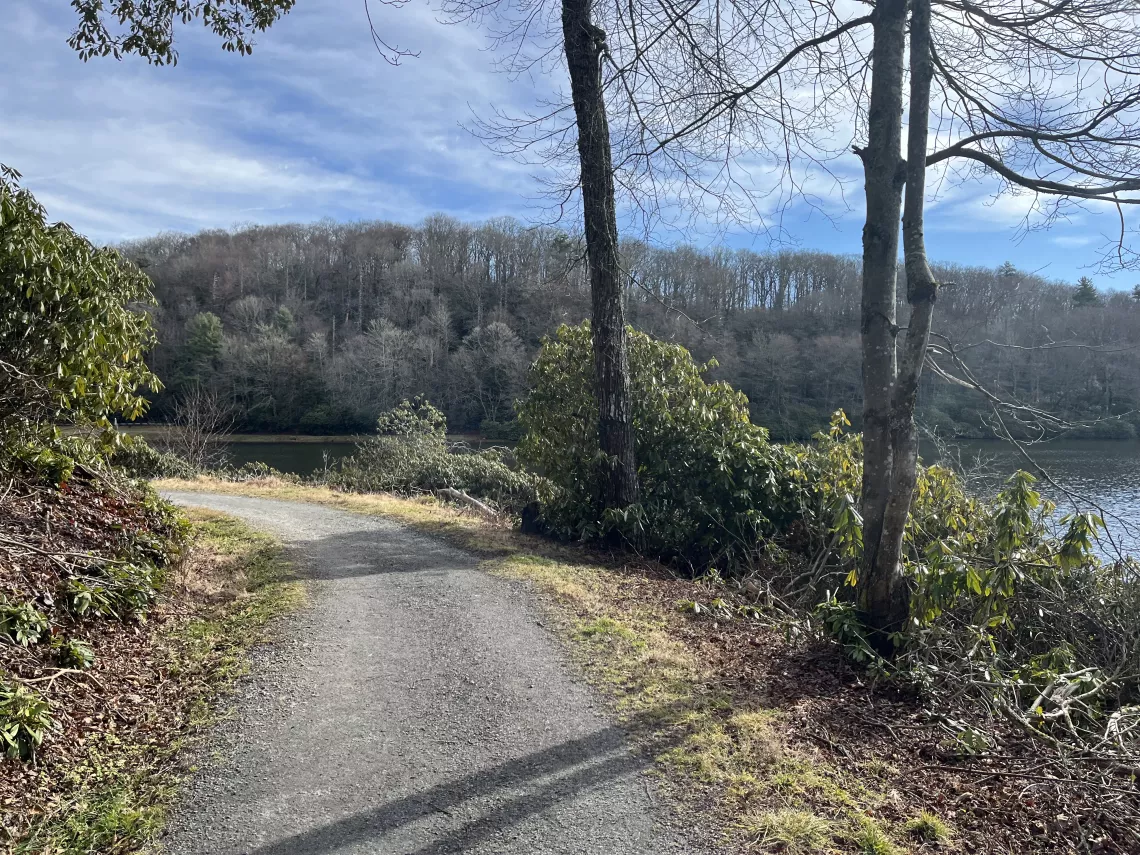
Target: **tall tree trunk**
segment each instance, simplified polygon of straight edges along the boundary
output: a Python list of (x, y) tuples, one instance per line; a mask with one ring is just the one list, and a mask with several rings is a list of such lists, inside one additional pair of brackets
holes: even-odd
[[(894, 310), (896, 289), (893, 271), (889, 287), (875, 292), (880, 301), (872, 310), (881, 312), (884, 300), (890, 299), (889, 326), (875, 326), (868, 316), (868, 278), (864, 282), (864, 336), (865, 414), (872, 408), (875, 419), (870, 443), (865, 425), (864, 512), (864, 562), (861, 575), (860, 605), (881, 647), (890, 650), (889, 633), (903, 629), (909, 616), (909, 591), (902, 569), (904, 535), (917, 477), (918, 441), (914, 415), (938, 286), (927, 260), (924, 236), (924, 201), (932, 62), (930, 42), (930, 0), (911, 0), (909, 120), (906, 163), (896, 161), (896, 176), (887, 203), (891, 206), (891, 270), (897, 269), (899, 199), (900, 185), (897, 170), (901, 167), (906, 190), (903, 212), (903, 244), (910, 314), (896, 365)], [(879, 7), (891, 30), (880, 44), (878, 22), (876, 26), (875, 84), (879, 80), (878, 46), (889, 46), (885, 86), (891, 96), (889, 129), (881, 136), (881, 154), (897, 156), (901, 140), (902, 51), (906, 1), (893, 2), (889, 8)], [(877, 195), (873, 200), (868, 167), (868, 226), (875, 206), (885, 201)], [(865, 234), (865, 265), (875, 245)], [(872, 99), (872, 123), (884, 117), (875, 115)], [(889, 364), (881, 347), (890, 348)], [(886, 228), (885, 212), (876, 211)], [(875, 260), (886, 265), (885, 253)]]
[(905, 582), (890, 544), (893, 537), (884, 530), (891, 493), (895, 451), (892, 439), (892, 401), (896, 375), (896, 288), (900, 221), (905, 170), (901, 149), (906, 0), (885, 0), (876, 6), (872, 54), (872, 86), (868, 119), (868, 145), (860, 152), (865, 172), (866, 218), (863, 235), (863, 274), (861, 312), (861, 330), (864, 407), (863, 411), (864, 463), (861, 503), (864, 520), (864, 550), (857, 600), (867, 622), (879, 635), (903, 627), (909, 611)]
[(599, 442), (606, 459), (603, 476), (604, 500), (607, 508), (623, 507), (638, 500), (627, 345), (619, 256), (610, 142), (600, 65), (605, 46), (605, 33), (591, 22), (591, 0), (563, 0), (562, 17), (566, 54), (578, 131), (585, 236), (591, 288), (593, 345), (599, 417)]

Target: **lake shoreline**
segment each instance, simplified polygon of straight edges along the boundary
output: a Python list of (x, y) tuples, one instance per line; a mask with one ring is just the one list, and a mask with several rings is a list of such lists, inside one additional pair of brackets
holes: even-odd
[[(236, 443), (356, 444), (368, 438), (373, 434), (332, 434), (244, 433), (228, 434), (225, 442)], [(1041, 442), (1023, 441), (1029, 448), (1046, 448), (1060, 444), (1084, 444), (1108, 443), (1121, 446), (1131, 444), (1140, 445), (1140, 437), (1072, 437), (1061, 436)], [(963, 445), (1010, 446), (1007, 440), (996, 437), (975, 437), (964, 436), (943, 438), (942, 442), (951, 446)], [(169, 426), (156, 424), (118, 425), (120, 432), (150, 440), (158, 436)], [(508, 441), (491, 440), (476, 433), (448, 434), (447, 439), (454, 442), (513, 444)], [(802, 443), (806, 440), (780, 440), (775, 442), (784, 445)]]
[[(1140, 477), (1140, 443), (1115, 440), (1083, 440), (1059, 439), (1029, 447), (1029, 455), (1048, 472), (1048, 478), (1038, 478), (1037, 490), (1067, 508), (1071, 505), (1064, 491), (1086, 498), (1080, 508), (1100, 507), (1129, 552), (1140, 555)], [(305, 477), (333, 466), (356, 451), (355, 442), (365, 438), (342, 435), (329, 437), (295, 435), (237, 434), (227, 438), (231, 465), (236, 468), (245, 464), (262, 463), (280, 471)], [(925, 464), (943, 463), (961, 472), (972, 492), (991, 497), (1001, 490), (1010, 474), (1019, 469), (1033, 469), (1014, 447), (1005, 441), (995, 439), (947, 442), (939, 449), (925, 444), (920, 453)], [(449, 436), (450, 443), (476, 449), (497, 444), (469, 434)], [(1132, 521), (1134, 525), (1122, 525), (1120, 520)], [(1059, 491), (1051, 482), (1061, 484)]]
[[(372, 436), (372, 434), (345, 434), (323, 435), (259, 433), (233, 433), (225, 436), (225, 442), (233, 444), (285, 443), (306, 444), (356, 444)], [(117, 430), (131, 436), (139, 436), (149, 441), (158, 438), (168, 426), (164, 425), (140, 424), (142, 425), (120, 425)], [(485, 443), (490, 441), (477, 434), (448, 434), (447, 439), (452, 442), (466, 442)]]

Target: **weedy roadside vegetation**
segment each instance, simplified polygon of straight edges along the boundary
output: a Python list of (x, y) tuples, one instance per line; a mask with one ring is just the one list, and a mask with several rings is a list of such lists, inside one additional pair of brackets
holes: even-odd
[[(6, 851), (30, 855), (136, 851), (160, 829), (179, 780), (189, 769), (190, 747), (214, 718), (226, 689), (247, 667), (249, 648), (267, 637), (269, 620), (297, 606), (303, 597), (299, 584), (291, 580), (278, 543), (221, 514), (191, 511), (188, 522), (148, 492), (144, 494), (155, 516), (132, 518), (135, 503), (127, 501), (111, 510), (98, 507), (109, 498), (75, 485), (67, 493), (69, 501), (51, 504), (56, 513), (86, 514), (66, 536), (40, 545), (46, 549), (22, 559), (17, 577), (11, 565), (0, 562), (0, 580), (10, 597), (37, 595), (43, 607), (42, 633), (22, 646), (11, 640), (0, 648), (0, 738), (6, 757), (0, 789), (0, 837)], [(117, 528), (128, 537), (145, 538), (152, 555), (161, 531), (163, 555), (146, 574), (131, 571), (129, 583), (98, 573), (113, 558), (105, 551), (78, 552), (80, 541)], [(0, 507), (5, 532), (20, 531), (20, 524), (38, 515), (42, 503), (14, 490)], [(85, 569), (85, 594), (78, 600), (68, 585), (77, 555), (96, 565)], [(125, 489), (145, 489), (138, 485), (120, 484)]]

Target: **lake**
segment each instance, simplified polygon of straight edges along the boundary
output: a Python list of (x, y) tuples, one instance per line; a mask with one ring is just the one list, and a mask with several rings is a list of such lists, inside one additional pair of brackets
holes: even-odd
[[(1115, 538), (1126, 551), (1140, 556), (1140, 442), (1070, 441), (1046, 443), (1030, 449), (1033, 456), (1062, 488), (1088, 498), (1104, 509)], [(244, 437), (230, 444), (233, 465), (239, 466), (246, 462), (261, 461), (281, 471), (307, 475), (321, 468), (327, 456), (330, 464), (352, 453), (355, 447), (351, 440), (258, 441), (253, 437)], [(959, 443), (950, 450), (958, 466), (965, 472), (972, 487), (985, 495), (992, 495), (1012, 472), (1027, 465), (1014, 449), (999, 441)], [(1042, 480), (1038, 485), (1042, 493), (1053, 499), (1063, 510), (1069, 507), (1069, 499)], [(927, 448), (924, 459), (931, 462), (937, 459), (937, 453)]]
[[(279, 471), (306, 476), (321, 469), (327, 460), (329, 466), (355, 452), (355, 440), (350, 437), (299, 437), (290, 441), (276, 438), (259, 439), (257, 435), (238, 435), (227, 445), (231, 463), (235, 468), (251, 462), (263, 462)], [(452, 443), (462, 442), (471, 447), (476, 448), (505, 444), (465, 435), (457, 435), (448, 437)]]
[(260, 441), (243, 437), (241, 441), (228, 443), (232, 466), (238, 467), (251, 462), (262, 462), (279, 471), (307, 476), (322, 468), (327, 458), (329, 465), (355, 452), (355, 444), (351, 441)]
[[(1061, 490), (1055, 488), (1043, 479), (1039, 479), (1037, 486), (1041, 493), (1056, 502), (1061, 512), (1068, 512), (1074, 506), (1064, 491), (1076, 494), (1082, 510), (1090, 510), (1089, 502), (1102, 508), (1113, 537), (1124, 552), (1140, 557), (1140, 443), (1133, 441), (1056, 441), (1028, 447), (1028, 451)], [(1008, 476), (1018, 469), (1033, 471), (1013, 447), (997, 440), (984, 442), (963, 442), (950, 451), (973, 489), (987, 496), (993, 495)], [(1113, 554), (1110, 543), (1104, 543), (1102, 551), (1107, 555)], [(937, 454), (928, 450), (925, 458), (931, 462), (937, 459)]]

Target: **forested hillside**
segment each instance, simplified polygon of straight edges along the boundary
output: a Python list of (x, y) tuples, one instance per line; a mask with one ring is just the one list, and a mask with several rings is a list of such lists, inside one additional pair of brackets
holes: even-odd
[[(436, 215), (416, 228), (390, 223), (287, 225), (155, 236), (123, 247), (156, 282), (160, 344), (151, 365), (167, 385), (150, 418), (163, 419), (173, 393), (199, 382), (233, 402), (242, 429), (327, 433), (370, 429), (378, 413), (413, 395), (423, 394), (444, 409), (452, 430), (479, 430), (502, 436), (541, 338), (562, 322), (576, 322), (589, 315), (589, 293), (578, 240), (553, 229), (530, 229), (508, 219), (473, 226)], [(728, 250), (660, 249), (629, 241), (623, 247), (629, 285), (629, 318), (637, 328), (687, 345), (699, 359), (717, 358), (715, 375), (748, 394), (754, 419), (780, 438), (803, 437), (826, 425), (829, 413), (841, 407), (854, 417), (860, 412), (859, 259), (800, 250), (766, 254)], [(1080, 422), (1117, 415), (1091, 431), (1102, 436), (1135, 436), (1140, 406), (1140, 302), (1133, 293), (1097, 292), (1090, 281), (1076, 287), (1017, 270), (952, 265), (938, 271), (947, 284), (940, 293), (935, 330), (954, 342), (976, 377), (993, 390)], [(944, 434), (984, 435), (978, 414), (987, 410), (979, 394), (927, 374), (920, 397), (920, 418)]]

